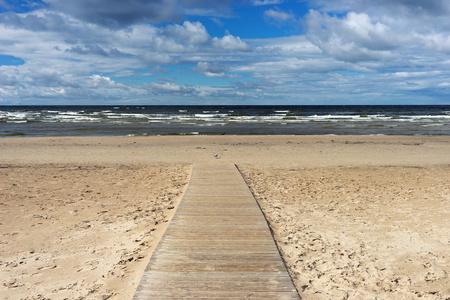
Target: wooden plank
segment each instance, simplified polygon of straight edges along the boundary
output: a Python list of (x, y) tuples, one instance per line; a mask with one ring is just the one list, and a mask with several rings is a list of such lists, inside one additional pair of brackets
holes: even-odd
[(133, 299), (257, 299), (300, 299), (276, 247), (267, 224), (254, 198), (234, 164), (203, 164), (195, 163), (188, 188), (178, 209), (166, 232), (155, 250)]
[[(171, 275), (172, 282), (185, 281), (185, 280), (190, 281), (197, 278), (198, 282), (210, 281), (225, 282), (245, 282), (243, 281), (263, 283), (270, 282), (275, 282), (279, 280), (285, 280), (288, 275), (286, 272), (281, 272), (278, 274), (267, 273), (261, 272), (251, 272), (249, 271), (240, 273), (236, 271), (231, 279), (227, 273), (215, 272), (201, 272), (197, 271), (195, 272), (172, 272)], [(161, 275), (163, 272), (154, 271), (156, 272), (146, 273), (144, 276), (151, 281), (158, 282), (163, 281), (168, 279)]]
[(154, 290), (148, 289), (138, 290), (137, 293), (141, 299), (280, 299), (284, 300), (293, 299), (300, 299), (296, 291), (287, 292), (285, 291), (235, 291), (231, 290), (227, 291), (198, 291), (194, 289), (190, 289), (182, 290), (174, 288), (170, 290)]

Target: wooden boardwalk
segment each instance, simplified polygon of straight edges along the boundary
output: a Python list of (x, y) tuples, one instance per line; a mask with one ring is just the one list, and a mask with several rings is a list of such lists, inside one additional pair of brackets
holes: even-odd
[(193, 167), (192, 176), (185, 194), (177, 211), (162, 239), (155, 250), (133, 299), (184, 299), (188, 298), (203, 299), (300, 299), (276, 247), (265, 219), (257, 203), (234, 164), (214, 163), (196, 163)]

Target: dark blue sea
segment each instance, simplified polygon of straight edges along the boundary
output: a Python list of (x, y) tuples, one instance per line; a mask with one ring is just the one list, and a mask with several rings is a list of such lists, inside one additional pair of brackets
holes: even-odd
[(0, 106), (0, 137), (86, 136), (135, 136), (158, 135), (328, 135), (408, 135), (427, 136), (450, 135), (450, 105), (417, 106), (413, 105), (407, 106), (144, 106)]

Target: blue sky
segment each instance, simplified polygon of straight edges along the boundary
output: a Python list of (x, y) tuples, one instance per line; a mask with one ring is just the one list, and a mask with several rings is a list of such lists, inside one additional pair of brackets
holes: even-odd
[(450, 1), (446, 0), (222, 0), (81, 0), (74, 1), (56, 0), (22, 1), (0, 0), (0, 105), (53, 104), (249, 104), (450, 104)]

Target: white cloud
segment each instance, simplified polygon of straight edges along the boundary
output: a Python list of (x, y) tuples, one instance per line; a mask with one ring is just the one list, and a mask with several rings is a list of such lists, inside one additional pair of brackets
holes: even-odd
[[(388, 68), (425, 63), (421, 58), (418, 62), (418, 57), (425, 55), (428, 51), (450, 53), (450, 20), (445, 20), (443, 24), (438, 25), (433, 22), (428, 22), (424, 16), (412, 17), (406, 14), (395, 16), (390, 13), (381, 16), (375, 13), (371, 15), (363, 12), (358, 13), (350, 11), (343, 17), (331, 16), (311, 9), (305, 19), (305, 23), (308, 29), (307, 37), (328, 55), (347, 62), (378, 62), (385, 64), (384, 68)], [(405, 4), (401, 1), (397, 1), (396, 5)], [(413, 11), (413, 5), (408, 9)], [(431, 55), (426, 59), (430, 61)], [(435, 17), (440, 20), (439, 16)]]
[(251, 2), (254, 6), (271, 5), (280, 4), (284, 2), (284, 0), (251, 0)]
[(66, 94), (66, 90), (63, 88), (57, 88), (49, 87), (51, 88), (44, 89), (41, 95), (42, 96), (53, 97), (58, 96), (62, 96)]
[(386, 59), (391, 55), (389, 51), (401, 45), (404, 39), (388, 26), (379, 22), (374, 22), (368, 15), (363, 13), (359, 14), (352, 12), (342, 19), (311, 10), (306, 18), (306, 22), (308, 29), (307, 35), (309, 39), (326, 53), (342, 60), (352, 62), (377, 60)]
[(263, 39), (258, 39), (248, 40), (247, 42), (252, 49), (257, 53), (264, 55), (282, 55), (298, 57), (298, 56), (305, 57), (321, 55), (322, 51), (317, 46), (313, 44), (303, 35), (293, 36), (277, 38)]
[(6, 86), (10, 87), (15, 86), (18, 82), (12, 68), (10, 67), (0, 66), (0, 86)]
[(181, 42), (187, 44), (191, 46), (204, 44), (207, 43), (210, 37), (205, 28), (200, 22), (192, 22), (186, 21), (181, 25), (171, 25), (167, 26), (163, 32), (163, 34), (169, 37), (172, 37)]
[(250, 49), (248, 45), (238, 37), (235, 37), (229, 34), (221, 38), (214, 37), (212, 41), (213, 46), (217, 48), (228, 50), (237, 51), (247, 51)]
[(238, 76), (225, 73), (225, 67), (222, 65), (216, 62), (212, 63), (206, 62), (199, 62), (194, 69), (196, 71), (206, 76), (207, 77), (230, 78), (238, 78)]
[(223, 77), (226, 75), (223, 71), (223, 66), (220, 65), (216, 63), (200, 62), (199, 62), (194, 69), (196, 71), (203, 74), (208, 77)]
[(271, 9), (264, 11), (264, 16), (267, 18), (272, 19), (278, 22), (286, 22), (290, 21), (295, 20), (295, 18), (293, 14), (282, 11), (278, 9), (277, 10)]
[(429, 49), (431, 50), (435, 50), (441, 52), (450, 53), (450, 32), (445, 33), (439, 32), (435, 32), (427, 34), (414, 33), (411, 38), (415, 38), (418, 41), (422, 41), (424, 46)]
[(182, 87), (178, 85), (171, 83), (152, 83), (151, 86), (159, 90), (167, 91), (172, 92), (177, 92), (181, 91)]
[[(26, 102), (32, 99), (70, 99), (74, 101), (97, 99), (132, 99), (141, 100), (150, 97), (169, 99), (237, 99), (294, 99), (299, 95), (316, 99), (345, 99), (353, 94), (373, 97), (380, 89), (390, 95), (402, 96), (413, 91), (427, 98), (429, 93), (448, 94), (448, 79), (450, 75), (450, 21), (448, 17), (448, 1), (391, 0), (369, 1), (344, 0), (339, 2), (328, 0), (313, 1), (317, 10), (311, 10), (304, 19), (305, 35), (258, 39), (243, 39), (228, 33), (222, 37), (212, 37), (203, 23), (189, 21), (159, 25), (154, 24), (172, 20), (189, 11), (206, 16), (222, 17), (231, 1), (177, 0), (181, 7), (175, 7), (172, 0), (156, 0), (141, 9), (145, 12), (148, 8), (166, 4), (167, 10), (147, 15), (135, 12), (141, 0), (120, 1), (131, 5), (122, 12), (108, 7), (102, 12), (97, 5), (107, 0), (100, 0), (93, 4), (92, 11), (84, 11), (92, 1), (85, 0), (75, 1), (49, 0), (50, 6), (32, 12), (17, 14), (12, 12), (0, 14), (0, 53), (22, 58), (26, 63), (19, 66), (0, 66), (0, 98)], [(275, 7), (263, 13), (267, 21), (292, 24), (298, 22), (293, 14)], [(188, 77), (190, 72), (197, 72), (207, 77), (202, 79), (204, 83), (213, 82), (214, 86), (183, 85), (182, 77)], [(281, 4), (278, 0), (259, 0), (250, 2), (255, 6)], [(161, 81), (152, 83), (162, 74), (171, 80), (168, 84)], [(125, 77), (129, 84), (121, 84), (117, 77)], [(220, 10), (213, 9), (216, 3), (222, 3)], [(428, 73), (437, 69), (442, 73)], [(217, 82), (224, 83), (219, 89)], [(250, 7), (261, 11), (265, 9)]]
[(305, 0), (310, 3), (311, 3), (313, 7), (319, 7), (320, 11), (333, 12), (346, 12), (351, 11), (360, 12), (364, 11), (376, 15), (386, 14), (390, 15), (392, 14), (405, 16), (406, 15), (420, 17), (420, 15), (435, 15), (435, 16), (447, 14), (450, 10), (450, 3), (446, 0), (380, 0), (376, 1), (370, 0), (344, 0), (340, 1), (330, 0)]
[(115, 82), (108, 77), (95, 74), (91, 76), (90, 77), (91, 81), (89, 83), (91, 87), (96, 88), (102, 87), (103, 88), (110, 88), (115, 87), (117, 86), (116, 82)]
[(444, 0), (430, 0), (426, 1), (418, 0), (382, 0), (378, 1), (364, 0), (347, 0), (343, 1), (321, 0), (310, 0), (309, 2), (318, 7), (322, 14), (316, 11), (312, 11), (307, 17), (308, 21), (321, 15), (319, 22), (323, 22), (324, 26), (330, 26), (329, 13), (337, 12), (346, 16), (342, 18), (334, 17), (333, 25), (338, 27), (334, 29), (328, 28), (332, 34), (338, 35), (342, 38), (344, 24), (351, 29), (352, 22), (356, 27), (350, 35), (359, 34), (362, 39), (361, 33), (357, 30), (358, 28), (370, 34), (366, 37), (373, 39), (373, 44), (380, 43), (383, 48), (386, 41), (397, 46), (400, 44), (403, 48), (407, 47), (414, 48), (424, 48), (427, 44), (427, 37), (431, 37), (438, 42), (434, 46), (438, 48), (448, 49), (445, 47), (441, 47), (442, 40), (446, 43), (444, 36), (450, 36), (450, 1)]
[(139, 57), (139, 58), (142, 62), (150, 64), (158, 64), (156, 65), (163, 64), (171, 64), (175, 63), (175, 62), (169, 54), (165, 53), (153, 52), (144, 50), (139, 52), (143, 52), (137, 56)]
[[(74, 101), (94, 99), (125, 99), (129, 97), (144, 97), (154, 95), (170, 95), (200, 97), (210, 94), (205, 87), (196, 87), (188, 85), (154, 83), (149, 85), (141, 84), (131, 86), (115, 83), (110, 76), (142, 76), (143, 72), (135, 70), (153, 69), (161, 71), (160, 65), (172, 65), (183, 61), (198, 63), (216, 59), (216, 54), (226, 52), (245, 51), (249, 50), (249, 46), (239, 38), (228, 34), (221, 38), (212, 38), (200, 22), (188, 22), (158, 27), (148, 24), (133, 25), (125, 29), (111, 30), (100, 25), (83, 22), (63, 13), (56, 13), (40, 10), (32, 12), (14, 15), (15, 21), (11, 23), (0, 14), (0, 53), (15, 55), (25, 60), (25, 64), (21, 66), (0, 66), (1, 97), (23, 101), (46, 99), (68, 98)], [(209, 70), (197, 70), (208, 77), (227, 78), (237, 78), (222, 71), (218, 72), (214, 64), (209, 64)], [(46, 24), (47, 20), (63, 20), (58, 26), (46, 27), (37, 24)], [(103, 73), (111, 74), (109, 76), (99, 75)], [(225, 61), (230, 60), (224, 57), (220, 60)]]
[(194, 94), (196, 90), (195, 87), (186, 84), (180, 85), (172, 83), (162, 83), (154, 82), (150, 84), (150, 87), (152, 91), (155, 95), (162, 94), (173, 94), (190, 95)]

